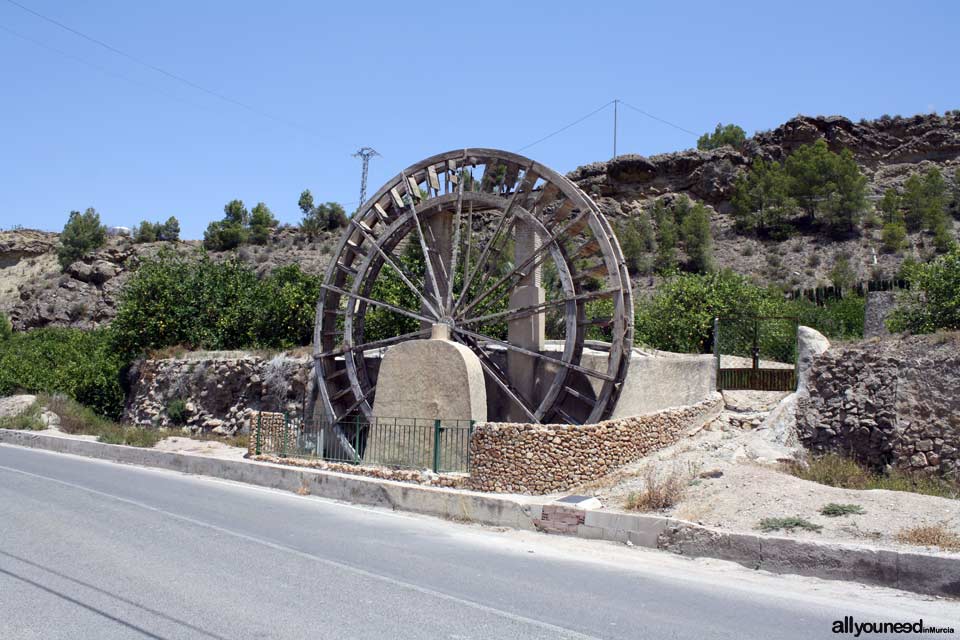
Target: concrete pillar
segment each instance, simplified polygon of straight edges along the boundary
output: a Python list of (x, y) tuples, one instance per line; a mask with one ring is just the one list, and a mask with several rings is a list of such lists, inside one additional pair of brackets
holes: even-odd
[[(529, 355), (508, 351), (507, 358), (507, 369), (512, 384), (529, 402), (538, 403), (540, 399), (537, 395), (537, 386), (540, 360)], [(508, 343), (533, 351), (542, 352), (545, 345), (545, 314), (537, 313), (508, 321)], [(520, 280), (519, 284), (511, 294), (509, 301), (509, 309), (515, 309), (543, 303), (545, 299), (545, 291), (541, 285), (542, 273), (541, 267), (537, 267)], [(521, 264), (534, 254), (540, 244), (540, 239), (536, 231), (523, 221), (519, 221), (516, 226), (514, 242), (514, 256), (515, 264)], [(524, 422), (530, 419), (516, 407), (510, 409), (510, 419)]]

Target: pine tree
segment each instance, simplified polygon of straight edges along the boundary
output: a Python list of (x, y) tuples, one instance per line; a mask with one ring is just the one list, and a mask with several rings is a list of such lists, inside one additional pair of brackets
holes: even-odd
[(688, 269), (702, 274), (713, 270), (712, 239), (709, 215), (705, 206), (698, 201), (685, 216), (681, 228), (681, 232), (688, 259)]

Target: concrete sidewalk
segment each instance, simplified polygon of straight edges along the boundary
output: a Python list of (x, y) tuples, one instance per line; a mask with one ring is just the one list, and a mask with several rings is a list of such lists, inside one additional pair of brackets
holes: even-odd
[(20, 446), (201, 475), (289, 491), (306, 491), (313, 495), (365, 505), (395, 509), (460, 521), (626, 543), (641, 547), (659, 549), (686, 556), (716, 558), (771, 572), (867, 583), (938, 596), (960, 597), (960, 554), (911, 553), (850, 544), (827, 543), (748, 533), (731, 533), (685, 521), (659, 516), (609, 512), (602, 509), (581, 509), (537, 496), (501, 495), (439, 488), (313, 469), (246, 460), (234, 460), (108, 444), (55, 435), (0, 429), (0, 444)]

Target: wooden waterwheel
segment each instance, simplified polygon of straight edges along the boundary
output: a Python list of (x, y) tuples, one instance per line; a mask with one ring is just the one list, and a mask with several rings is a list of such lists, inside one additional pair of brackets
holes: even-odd
[[(564, 176), (524, 156), (493, 149), (463, 149), (436, 155), (411, 166), (389, 181), (356, 212), (345, 229), (329, 265), (317, 307), (314, 348), (315, 372), (323, 420), (336, 424), (348, 418), (371, 421), (376, 390), (377, 355), (392, 344), (429, 337), (432, 325), (448, 325), (451, 338), (469, 347), (478, 357), (489, 383), (511, 406), (511, 414), (532, 422), (588, 423), (604, 419), (614, 408), (626, 373), (632, 348), (633, 312), (630, 282), (618, 241), (596, 204)], [(529, 348), (510, 341), (509, 324), (543, 315), (549, 339), (545, 348)], [(511, 352), (540, 362), (536, 391), (512, 378), (507, 363)], [(528, 284), (544, 285), (544, 301), (523, 306), (510, 305), (515, 289)], [(608, 346), (586, 340), (591, 327), (601, 329)]]

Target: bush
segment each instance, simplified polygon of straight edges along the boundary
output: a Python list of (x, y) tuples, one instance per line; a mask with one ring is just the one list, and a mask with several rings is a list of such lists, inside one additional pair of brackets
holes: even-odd
[(49, 396), (41, 396), (38, 402), (60, 417), (60, 430), (72, 434), (95, 435), (99, 442), (151, 448), (165, 436), (160, 430), (118, 424), (95, 413), (88, 408), (60, 394)]
[(35, 402), (21, 413), (13, 416), (0, 417), (0, 428), (22, 430), (44, 430), (46, 426), (41, 419), (41, 405), (37, 402)]
[(705, 275), (685, 274), (673, 276), (663, 283), (652, 298), (636, 300), (635, 336), (638, 343), (668, 351), (700, 353), (710, 352), (712, 348), (712, 329), (714, 317), (732, 318), (762, 315), (779, 315), (785, 303), (781, 295), (753, 284), (746, 278), (728, 270)]
[(123, 362), (112, 350), (107, 330), (85, 331), (75, 329), (45, 328), (15, 334), (0, 344), (0, 396), (10, 394), (18, 390), (34, 393), (43, 392), (53, 393), (60, 392), (106, 416), (118, 418), (123, 410), (124, 394), (121, 384), (121, 370)]
[(904, 274), (911, 287), (900, 294), (897, 307), (888, 321), (889, 328), (893, 331), (910, 331), (914, 333), (930, 333), (940, 329), (953, 330), (960, 330), (960, 248), (955, 245), (948, 254), (935, 258), (931, 263), (905, 266)]
[(766, 518), (760, 521), (757, 528), (764, 532), (770, 532), (783, 530), (791, 532), (797, 528), (815, 532), (819, 532), (823, 527), (800, 517), (796, 516), (794, 517)]
[(301, 225), (302, 230), (312, 237), (322, 231), (334, 230), (344, 226), (348, 223), (348, 217), (343, 207), (338, 203), (328, 202), (315, 207), (312, 194), (308, 189), (301, 193), (298, 204), (303, 214)]
[(173, 400), (167, 405), (166, 412), (168, 417), (173, 424), (178, 425), (182, 425), (186, 424), (188, 416), (187, 413), (186, 402), (182, 399), (178, 398)]
[(57, 251), (59, 262), (64, 269), (88, 253), (104, 245), (106, 241), (106, 227), (101, 224), (99, 216), (93, 208), (88, 208), (83, 214), (78, 211), (71, 211), (69, 218), (60, 236), (61, 245)]
[(694, 272), (705, 273), (713, 270), (713, 264), (712, 239), (709, 215), (705, 206), (698, 201), (685, 216), (681, 224), (681, 234), (688, 259), (687, 268)]
[(742, 147), (746, 139), (746, 133), (742, 128), (734, 124), (729, 124), (725, 125), (718, 123), (713, 133), (705, 133), (698, 139), (697, 148), (701, 150), (709, 150), (718, 148), (725, 145), (729, 145), (738, 148)]
[(865, 511), (862, 506), (854, 504), (849, 504), (829, 503), (821, 507), (820, 514), (829, 517), (838, 517), (848, 515), (861, 515), (865, 513)]
[(0, 311), (0, 343), (10, 338), (13, 334), (13, 328), (8, 316), (4, 313)]
[(159, 241), (179, 241), (180, 227), (177, 219), (171, 216), (165, 223), (152, 223), (146, 220), (141, 222), (135, 229), (133, 235), (133, 241), (136, 243), (143, 243)]
[(626, 497), (625, 508), (629, 510), (648, 511), (660, 510), (670, 508), (682, 500), (689, 486), (691, 474), (676, 466), (667, 472), (658, 474), (656, 466), (651, 464), (646, 467), (643, 476), (643, 489), (637, 492), (632, 492)]
[(130, 361), (148, 350), (182, 345), (195, 349), (235, 349), (260, 347), (285, 348), (310, 343), (316, 302), (319, 295), (320, 278), (302, 272), (296, 264), (277, 269), (263, 280), (258, 280), (253, 270), (236, 259), (216, 263), (205, 254), (186, 258), (164, 250), (155, 258), (145, 260), (121, 292), (117, 315), (111, 326), (114, 347)]
[(888, 222), (883, 225), (882, 234), (883, 250), (888, 253), (897, 253), (905, 247), (907, 235), (907, 230), (904, 224), (900, 222)]

